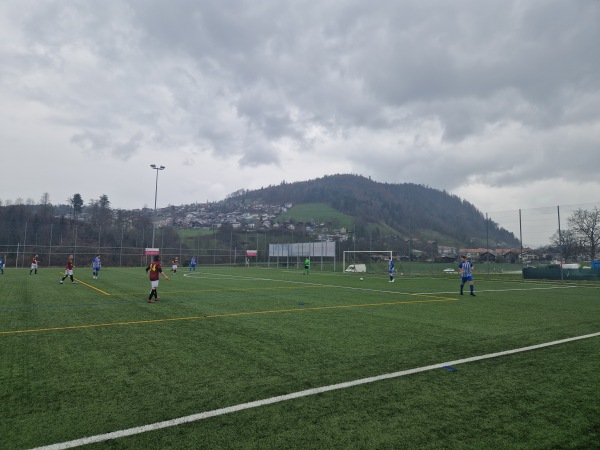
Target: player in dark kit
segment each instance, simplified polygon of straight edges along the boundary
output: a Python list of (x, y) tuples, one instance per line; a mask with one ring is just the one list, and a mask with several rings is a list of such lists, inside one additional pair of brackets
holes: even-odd
[(31, 275), (33, 271), (36, 275), (37, 274), (38, 266), (40, 260), (39, 259), (38, 255), (37, 254), (33, 256), (31, 265), (30, 274)]
[(73, 255), (70, 255), (67, 261), (65, 268), (65, 274), (61, 280), (59, 284), (63, 284), (65, 279), (69, 276), (72, 283), (73, 284), (77, 284), (77, 283), (74, 279), (73, 274), (73, 270), (74, 266), (73, 261)]
[(148, 303), (152, 303), (160, 299), (157, 294), (157, 290), (159, 282), (159, 273), (167, 280), (169, 279), (167, 275), (163, 272), (162, 267), (160, 262), (160, 258), (158, 255), (153, 257), (153, 261), (146, 267), (146, 271), (149, 275), (149, 279), (151, 283), (151, 290), (148, 299)]

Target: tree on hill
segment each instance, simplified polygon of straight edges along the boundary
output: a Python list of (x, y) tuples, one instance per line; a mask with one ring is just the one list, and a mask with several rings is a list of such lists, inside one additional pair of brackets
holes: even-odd
[(82, 207), (83, 209), (84, 202), (80, 194), (76, 193), (74, 196), (68, 199), (70, 206), (71, 204), (73, 215), (72, 217), (74, 221), (79, 213), (80, 214), (82, 211)]

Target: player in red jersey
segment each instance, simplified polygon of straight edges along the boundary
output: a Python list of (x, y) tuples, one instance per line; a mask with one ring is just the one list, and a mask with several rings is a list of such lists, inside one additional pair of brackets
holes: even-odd
[(61, 280), (59, 284), (63, 284), (64, 280), (68, 277), (70, 277), (72, 284), (76, 284), (78, 283), (74, 280), (73, 273), (73, 268), (75, 267), (73, 263), (73, 255), (70, 255), (67, 261), (65, 268), (65, 274)]
[(33, 256), (31, 265), (30, 274), (31, 275), (33, 271), (36, 275), (37, 273), (37, 271), (39, 262), (39, 258), (37, 254)]
[(159, 273), (167, 280), (169, 279), (167, 275), (163, 272), (162, 267), (160, 262), (160, 258), (157, 254), (153, 259), (155, 259), (146, 267), (146, 271), (149, 275), (149, 277), (151, 284), (151, 290), (148, 299), (148, 303), (152, 303), (159, 300), (159, 298), (157, 294), (157, 290), (159, 282)]

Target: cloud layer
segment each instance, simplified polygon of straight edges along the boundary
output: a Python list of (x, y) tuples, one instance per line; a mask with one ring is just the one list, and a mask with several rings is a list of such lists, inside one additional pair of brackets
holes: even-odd
[(518, 0), (400, 1), (278, 1), (272, 0), (215, 2), (140, 0), (64, 1), (8, 0), (0, 3), (0, 135), (3, 147), (2, 199), (37, 198), (49, 191), (52, 203), (61, 203), (78, 191), (87, 200), (107, 193), (114, 207), (133, 208), (154, 203), (154, 176), (149, 163), (168, 166), (160, 175), (160, 205), (221, 199), (234, 190), (309, 179), (332, 173), (358, 173), (382, 182), (412, 182), (450, 191), (476, 204), (483, 212), (597, 200), (600, 153), (600, 60), (597, 48), (600, 37), (600, 3), (595, 0)]

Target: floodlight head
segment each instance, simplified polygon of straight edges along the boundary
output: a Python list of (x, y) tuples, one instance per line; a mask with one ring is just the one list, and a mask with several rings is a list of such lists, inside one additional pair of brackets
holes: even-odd
[(150, 167), (154, 169), (156, 169), (156, 165), (155, 164), (151, 164)]

